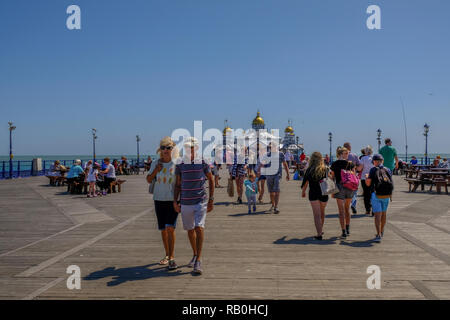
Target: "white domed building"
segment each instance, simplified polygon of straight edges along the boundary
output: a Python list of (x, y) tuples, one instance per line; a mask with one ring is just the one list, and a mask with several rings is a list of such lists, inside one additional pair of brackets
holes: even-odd
[(281, 149), (288, 151), (293, 154), (297, 156), (304, 150), (303, 148), (303, 144), (299, 144), (295, 134), (292, 126), (292, 122), (288, 120), (288, 126), (285, 128), (284, 133), (285, 134), (283, 139), (281, 143)]

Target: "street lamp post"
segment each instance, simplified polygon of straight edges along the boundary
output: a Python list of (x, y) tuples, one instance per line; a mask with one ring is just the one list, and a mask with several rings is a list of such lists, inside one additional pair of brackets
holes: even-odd
[(93, 160), (94, 164), (96, 161), (96, 157), (95, 140), (97, 139), (97, 135), (96, 134), (97, 130), (94, 128), (92, 129), (93, 143)]
[(245, 145), (244, 143), (245, 149), (245, 155), (248, 159), (250, 156), (250, 151), (249, 142), (249, 138), (247, 135), (245, 138)]
[(299, 138), (300, 137), (296, 136), (296, 140), (297, 154), (297, 161), (299, 161)]
[(380, 128), (379, 130), (378, 128), (377, 133), (378, 148), (378, 152), (380, 152), (381, 144), (381, 136), (382, 132)]
[(330, 164), (333, 160), (332, 159), (332, 134), (330, 131), (328, 135), (329, 137), (329, 139), (328, 140), (330, 144)]
[(138, 158), (140, 158), (139, 153), (139, 143), (141, 140), (142, 139), (138, 136), (140, 135), (136, 135), (137, 149), (137, 165), (139, 166), (140, 159)]
[(425, 143), (426, 141), (425, 148), (425, 164), (428, 164), (428, 135), (430, 127), (428, 124), (426, 124), (424, 125), (424, 129)]
[(12, 151), (12, 131), (16, 129), (12, 122), (8, 122), (10, 134), (10, 151), (9, 168), (9, 178), (11, 179), (13, 176), (13, 156), (14, 158)]

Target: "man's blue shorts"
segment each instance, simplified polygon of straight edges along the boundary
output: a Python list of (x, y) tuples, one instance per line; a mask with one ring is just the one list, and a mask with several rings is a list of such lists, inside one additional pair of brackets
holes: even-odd
[(374, 193), (372, 193), (371, 201), (373, 214), (374, 213), (378, 213), (385, 212), (387, 211), (390, 200), (390, 198), (382, 198), (384, 199), (377, 198), (376, 194)]

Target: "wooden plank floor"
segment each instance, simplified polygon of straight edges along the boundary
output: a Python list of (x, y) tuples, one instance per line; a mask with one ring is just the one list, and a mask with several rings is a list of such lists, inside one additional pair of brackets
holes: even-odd
[[(226, 194), (226, 188), (216, 189), (215, 210), (207, 216), (202, 276), (193, 276), (190, 269), (183, 266), (191, 259), (191, 251), (180, 217), (177, 230), (176, 259), (181, 268), (170, 272), (157, 264), (164, 254), (151, 199), (144, 176), (127, 176), (122, 193), (94, 199), (65, 194), (65, 188), (46, 186), (47, 178), (39, 177), (0, 182), (0, 299), (450, 299), (450, 199), (448, 195), (423, 192), (408, 194), (406, 182), (396, 176), (396, 190), (388, 214), (388, 222), (383, 242), (378, 244), (372, 242), (375, 233), (373, 219), (364, 215), (362, 197), (358, 202), (358, 214), (352, 217), (351, 235), (346, 241), (339, 238), (340, 230), (335, 199), (330, 201), (327, 209), (324, 242), (313, 241), (314, 225), (309, 201), (300, 198), (299, 181), (283, 181), (279, 215), (267, 214), (270, 204), (258, 205), (257, 214), (247, 216), (247, 205), (236, 205)], [(367, 268), (370, 264), (381, 267), (381, 290), (371, 290), (366, 288)], [(66, 268), (71, 265), (80, 266), (82, 277), (80, 290), (68, 290), (66, 283), (67, 279)], [(226, 185), (224, 175), (221, 184)], [(266, 192), (265, 203), (269, 199)]]

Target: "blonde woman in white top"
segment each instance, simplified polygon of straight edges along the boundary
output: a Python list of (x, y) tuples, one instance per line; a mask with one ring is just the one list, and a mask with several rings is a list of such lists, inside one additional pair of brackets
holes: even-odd
[(169, 270), (177, 269), (177, 265), (174, 258), (175, 236), (175, 231), (178, 214), (175, 210), (173, 205), (174, 193), (174, 189), (176, 180), (175, 171), (175, 162), (178, 157), (178, 151), (174, 142), (170, 137), (164, 137), (160, 142), (157, 152), (159, 156), (158, 160), (153, 161), (148, 172), (147, 179), (148, 183), (154, 183), (153, 197), (158, 226), (159, 231), (160, 229), (165, 252), (165, 257), (158, 262), (162, 265), (168, 265)]

